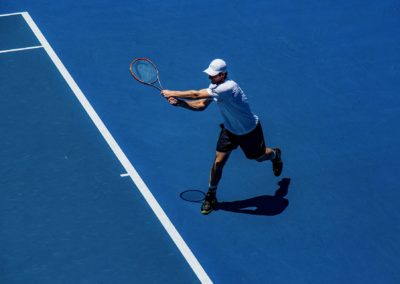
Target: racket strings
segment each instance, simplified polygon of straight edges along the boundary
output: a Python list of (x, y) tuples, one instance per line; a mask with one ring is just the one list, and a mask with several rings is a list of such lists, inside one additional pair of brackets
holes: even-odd
[(132, 64), (132, 71), (137, 78), (138, 79), (143, 82), (148, 84), (152, 84), (158, 81), (158, 72), (156, 68), (150, 62), (143, 60), (138, 60)]

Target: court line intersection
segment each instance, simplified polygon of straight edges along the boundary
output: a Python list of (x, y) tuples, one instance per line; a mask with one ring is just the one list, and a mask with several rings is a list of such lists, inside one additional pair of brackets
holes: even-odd
[(79, 87), (66, 68), (35, 23), (28, 12), (20, 12), (18, 13), (13, 13), (0, 15), (0, 17), (15, 16), (22, 16), (39, 41), (41, 45), (39, 46), (24, 47), (0, 51), (0, 54), (3, 53), (17, 52), (41, 48), (45, 48), (44, 49), (67, 83), (107, 143), (126, 171), (126, 174), (122, 174), (121, 177), (130, 177), (143, 196), (150, 207), (186, 260), (198, 278), (202, 283), (212, 283), (212, 281), (191, 250), (179, 233), (154, 196), (116, 141)]

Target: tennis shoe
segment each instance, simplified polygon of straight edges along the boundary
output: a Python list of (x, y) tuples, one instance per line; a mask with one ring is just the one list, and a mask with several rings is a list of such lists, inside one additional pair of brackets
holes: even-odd
[(205, 215), (206, 215), (212, 212), (215, 208), (217, 204), (216, 192), (214, 191), (208, 191), (206, 195), (205, 199), (201, 207), (201, 213)]
[(283, 162), (281, 158), (281, 152), (280, 148), (273, 148), (273, 149), (275, 152), (275, 157), (272, 161), (273, 167), (273, 172), (275, 176), (280, 176), (283, 168)]

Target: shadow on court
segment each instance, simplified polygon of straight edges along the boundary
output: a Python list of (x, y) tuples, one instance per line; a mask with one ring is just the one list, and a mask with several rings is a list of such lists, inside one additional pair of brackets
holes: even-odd
[(216, 210), (220, 210), (238, 213), (248, 214), (253, 215), (257, 215), (272, 216), (280, 214), (286, 209), (289, 203), (288, 199), (284, 198), (288, 193), (288, 189), (290, 184), (290, 178), (284, 178), (278, 183), (279, 187), (276, 191), (274, 196), (269, 195), (265, 195), (254, 197), (249, 199), (229, 202), (222, 202), (218, 203)]

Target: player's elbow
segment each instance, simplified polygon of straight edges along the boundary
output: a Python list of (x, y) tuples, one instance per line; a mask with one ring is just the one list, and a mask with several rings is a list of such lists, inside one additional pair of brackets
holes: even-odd
[(192, 110), (198, 112), (205, 110), (206, 108), (205, 106), (196, 104), (197, 105), (192, 106), (191, 109)]
[(199, 102), (197, 106), (197, 111), (203, 111), (209, 106), (209, 102), (206, 100)]
[(209, 96), (208, 92), (204, 89), (200, 90), (193, 90), (191, 91), (191, 95), (193, 99), (204, 99), (209, 97)]
[(190, 96), (192, 99), (196, 99), (200, 98), (200, 94), (201, 95), (199, 91), (195, 90), (191, 90), (190, 92)]

